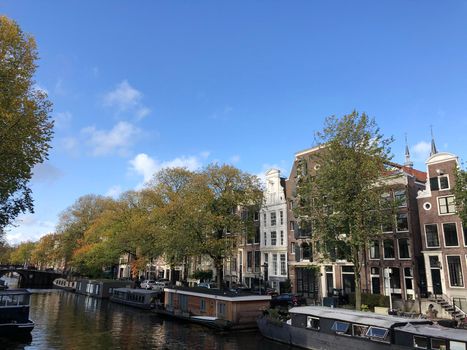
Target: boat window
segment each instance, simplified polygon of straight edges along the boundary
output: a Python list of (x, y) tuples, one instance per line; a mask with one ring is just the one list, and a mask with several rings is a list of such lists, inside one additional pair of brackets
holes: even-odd
[(425, 337), (418, 336), (414, 336), (414, 347), (416, 348), (427, 349), (428, 347), (428, 339)]
[(447, 346), (447, 344), (446, 340), (442, 339), (431, 338), (431, 349), (434, 349), (445, 350)]
[(461, 342), (454, 341), (450, 341), (449, 344), (449, 346), (450, 350), (466, 350), (466, 344)]
[(320, 323), (319, 318), (314, 317), (310, 316), (307, 316), (307, 325), (306, 327), (310, 329), (319, 330), (320, 328)]
[(337, 321), (335, 321), (331, 329), (337, 332), (337, 333), (341, 333), (343, 334), (348, 333), (349, 327), (350, 326), (349, 323)]
[(366, 337), (367, 329), (368, 331), (368, 326), (364, 325), (353, 324), (352, 327), (352, 332), (353, 336), (358, 337)]
[(365, 335), (375, 340), (385, 341), (388, 333), (388, 329), (376, 327), (369, 327)]

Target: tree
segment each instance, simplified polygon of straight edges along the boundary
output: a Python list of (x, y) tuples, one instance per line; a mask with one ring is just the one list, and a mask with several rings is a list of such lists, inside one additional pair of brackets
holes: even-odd
[(455, 173), (455, 181), (454, 192), (456, 204), (456, 210), (458, 214), (461, 219), (465, 228), (467, 225), (467, 171), (458, 166)]
[(34, 248), (31, 254), (31, 261), (40, 269), (59, 266), (58, 245), (58, 239), (56, 235), (51, 233), (40, 238), (40, 240), (36, 243)]
[(32, 259), (32, 253), (35, 248), (36, 244), (37, 243), (33, 242), (27, 241), (29, 242), (24, 242), (19, 244), (13, 251), (10, 255), (10, 260), (12, 264), (23, 265), (27, 265), (31, 263)]
[(306, 174), (298, 179), (297, 187), (298, 203), (295, 213), (302, 225), (311, 225), (313, 230), (313, 240), (325, 259), (333, 258), (337, 255), (353, 263), (356, 289), (356, 308), (360, 310), (361, 300), (361, 288), (360, 277), (364, 252), (370, 239), (381, 233), (381, 225), (387, 217), (387, 208), (383, 208), (382, 194), (388, 191), (383, 179), (384, 170), (390, 159), (390, 145), (392, 138), (385, 139), (380, 133), (375, 121), (364, 114), (360, 115), (355, 111), (339, 119), (333, 116), (326, 119), (324, 129), (316, 135), (321, 148), (316, 155), (316, 161), (319, 165), (316, 175)]
[(0, 160), (0, 229), (12, 223), (19, 213), (33, 212), (33, 204), (32, 193), (28, 185), (33, 173), (33, 167), (47, 159), (48, 153), (53, 132), (53, 123), (50, 118), (51, 104), (46, 95), (42, 90), (36, 88), (33, 77), (37, 67), (35, 63), (38, 57), (35, 41), (30, 35), (24, 34), (18, 25), (13, 21), (4, 16), (0, 16)]

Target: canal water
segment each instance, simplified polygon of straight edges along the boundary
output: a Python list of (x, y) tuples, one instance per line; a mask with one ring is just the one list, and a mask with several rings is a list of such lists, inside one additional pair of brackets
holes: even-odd
[(269, 350), (298, 349), (264, 339), (258, 332), (220, 333), (202, 326), (161, 319), (149, 311), (140, 310), (106, 301), (57, 290), (32, 290), (30, 317), (36, 324), (30, 339), (15, 341), (0, 338), (0, 349), (68, 349), (72, 350), (87, 349), (155, 349), (170, 350), (174, 349), (213, 350)]

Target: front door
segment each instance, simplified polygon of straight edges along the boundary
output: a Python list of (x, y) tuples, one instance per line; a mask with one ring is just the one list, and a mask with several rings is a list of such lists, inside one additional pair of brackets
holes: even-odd
[(378, 277), (372, 277), (372, 294), (380, 294), (380, 278)]
[(432, 282), (433, 288), (433, 293), (436, 295), (440, 295), (443, 293), (442, 288), (441, 280), (440, 269), (431, 269)]
[(343, 274), (342, 276), (343, 280), (344, 294), (348, 295), (349, 294), (355, 292), (355, 278), (353, 274)]

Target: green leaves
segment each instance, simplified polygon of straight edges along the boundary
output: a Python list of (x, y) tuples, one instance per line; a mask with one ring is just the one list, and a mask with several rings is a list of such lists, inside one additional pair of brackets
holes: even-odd
[(19, 213), (28, 211), (33, 212), (33, 201), (28, 183), (32, 176), (32, 170), (35, 165), (41, 163), (47, 158), (53, 133), (53, 123), (50, 118), (51, 104), (44, 92), (36, 90), (33, 78), (36, 68), (35, 62), (38, 56), (34, 39), (28, 35), (24, 34), (16, 23), (4, 16), (0, 16), (0, 161), (0, 228), (9, 225)]

